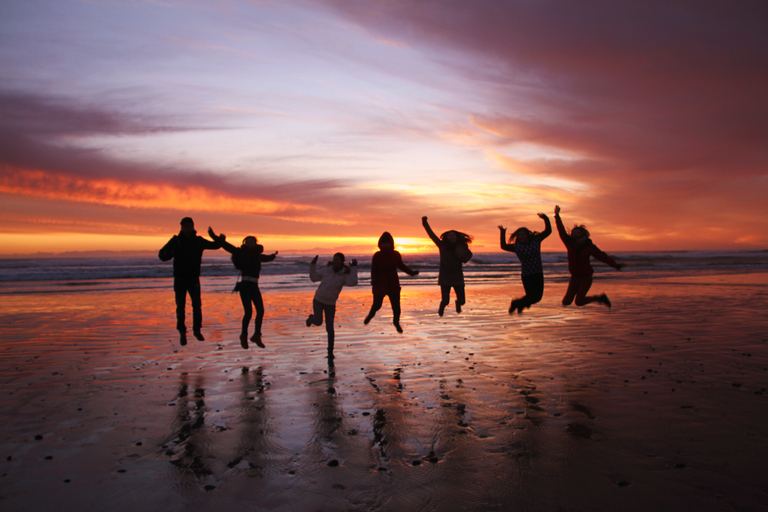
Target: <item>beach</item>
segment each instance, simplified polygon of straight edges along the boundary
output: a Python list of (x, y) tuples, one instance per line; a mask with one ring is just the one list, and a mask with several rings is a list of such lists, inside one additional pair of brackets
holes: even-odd
[(543, 301), (520, 315), (507, 313), (510, 299), (523, 293), (519, 281), (467, 286), (467, 303), (460, 315), (450, 306), (438, 317), (439, 286), (422, 284), (402, 287), (403, 335), (394, 331), (388, 301), (368, 326), (362, 324), (371, 302), (370, 286), (343, 289), (337, 308), (335, 360), (328, 365), (324, 327), (305, 327), (312, 300), (311, 290), (265, 290), (264, 348), (241, 349), (238, 339), (242, 311), (239, 298), (225, 291), (209, 292), (203, 279), (204, 340), (179, 346), (170, 279), (166, 288), (0, 295), (0, 364), (3, 386), (0, 402), (0, 508), (5, 511), (121, 510), (439, 511), (764, 510), (768, 502), (768, 428), (768, 273), (752, 272), (623, 279), (621, 273), (595, 280), (592, 291), (608, 293), (614, 306), (561, 307), (564, 283), (546, 283)]

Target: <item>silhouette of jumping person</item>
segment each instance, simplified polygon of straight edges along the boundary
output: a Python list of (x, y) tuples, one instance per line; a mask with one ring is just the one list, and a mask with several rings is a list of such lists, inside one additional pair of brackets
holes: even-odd
[(431, 239), (439, 249), (440, 258), (438, 282), (441, 288), (441, 302), (439, 308), (439, 315), (443, 316), (445, 307), (450, 303), (450, 289), (454, 289), (456, 297), (456, 312), (461, 313), (461, 306), (465, 304), (465, 286), (462, 265), (471, 259), (472, 253), (467, 245), (472, 242), (472, 236), (454, 230), (446, 231), (438, 238), (429, 225), (427, 217), (423, 216), (422, 224)]
[[(180, 334), (180, 345), (186, 345), (185, 306), (187, 293), (189, 294), (193, 310), (193, 334), (197, 340), (205, 341), (201, 332), (202, 324), (202, 315), (200, 281), (201, 262), (203, 251), (207, 249), (220, 249), (221, 243), (214, 241), (210, 241), (196, 234), (193, 221), (190, 217), (186, 217), (181, 220), (181, 229), (178, 235), (174, 235), (163, 247), (159, 252), (159, 258), (163, 261), (173, 260), (174, 287), (177, 320), (176, 327)], [(212, 228), (209, 228), (209, 235), (213, 236)]]
[(613, 258), (602, 251), (591, 241), (589, 232), (584, 225), (575, 225), (569, 234), (565, 229), (559, 214), (561, 208), (556, 205), (554, 210), (556, 223), (559, 235), (567, 250), (569, 271), (571, 276), (566, 293), (562, 300), (563, 306), (567, 306), (574, 302), (578, 306), (583, 306), (592, 302), (603, 304), (610, 308), (611, 303), (606, 294), (587, 296), (592, 283), (592, 276), (594, 272), (589, 259), (594, 257), (619, 271), (626, 265), (617, 263)]
[(510, 315), (516, 309), (519, 315), (525, 307), (529, 309), (531, 305), (539, 302), (543, 296), (544, 282), (543, 270), (541, 258), (541, 244), (552, 232), (550, 220), (544, 213), (538, 213), (539, 217), (545, 221), (545, 228), (543, 232), (533, 232), (525, 227), (520, 227), (509, 236), (509, 243), (505, 243), (506, 229), (499, 224), (500, 236), (500, 246), (503, 250), (515, 253), (519, 258), (521, 265), (521, 277), (525, 292), (525, 296), (521, 298), (512, 300), (509, 309)]
[(261, 331), (265, 310), (261, 293), (258, 284), (261, 267), (261, 263), (273, 261), (277, 255), (277, 251), (269, 255), (263, 254), (264, 249), (255, 236), (248, 236), (243, 239), (242, 245), (238, 248), (225, 241), (226, 237), (222, 234), (217, 239), (225, 250), (232, 254), (232, 261), (236, 269), (241, 271), (241, 280), (236, 284), (236, 289), (239, 293), (244, 311), (240, 340), (242, 348), (248, 349), (248, 325), (252, 317), (253, 306), (256, 310), (256, 317), (254, 321), (254, 333), (250, 340), (261, 348), (265, 348), (261, 338)]
[(373, 304), (363, 323), (368, 324), (382, 306), (384, 297), (389, 296), (393, 314), (393, 324), (399, 333), (403, 332), (399, 322), (401, 313), (400, 302), (400, 288), (398, 273), (398, 268), (412, 276), (418, 275), (419, 271), (414, 271), (404, 264), (400, 253), (394, 249), (394, 240), (390, 232), (384, 232), (378, 242), (379, 251), (374, 254), (371, 264), (371, 281), (373, 296)]
[(344, 265), (345, 259), (344, 255), (339, 252), (333, 256), (333, 260), (324, 267), (317, 268), (318, 255), (311, 260), (309, 275), (312, 282), (320, 282), (313, 299), (313, 313), (309, 315), (306, 321), (307, 328), (312, 325), (322, 326), (324, 314), (328, 341), (327, 355), (330, 360), (334, 357), (333, 353), (335, 334), (333, 322), (335, 317), (335, 305), (341, 290), (343, 286), (356, 286), (358, 282), (357, 260), (353, 259), (349, 266)]

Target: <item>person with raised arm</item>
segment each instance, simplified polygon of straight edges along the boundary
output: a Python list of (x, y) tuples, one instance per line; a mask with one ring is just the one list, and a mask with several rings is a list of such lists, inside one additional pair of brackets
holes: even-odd
[[(173, 260), (173, 269), (175, 301), (176, 305), (176, 328), (180, 334), (180, 345), (186, 345), (185, 306), (187, 293), (189, 295), (193, 310), (193, 333), (196, 339), (204, 342), (204, 337), (201, 332), (202, 324), (202, 312), (200, 283), (201, 261), (204, 250), (213, 250), (222, 247), (218, 241), (210, 241), (198, 235), (195, 229), (193, 220), (189, 217), (185, 217), (180, 221), (181, 229), (178, 235), (174, 235), (159, 251), (159, 258), (163, 261)], [(209, 226), (209, 234), (213, 233)]]
[(509, 243), (506, 243), (506, 228), (499, 224), (500, 236), (500, 246), (502, 250), (516, 253), (521, 264), (521, 277), (525, 292), (523, 298), (513, 299), (509, 308), (510, 315), (515, 309), (519, 315), (523, 310), (540, 301), (543, 295), (544, 285), (543, 267), (541, 257), (541, 244), (552, 232), (550, 220), (544, 213), (538, 213), (539, 217), (545, 221), (545, 228), (543, 232), (533, 232), (526, 227), (520, 227), (509, 236)]
[(441, 300), (438, 312), (443, 317), (445, 307), (449, 304), (451, 287), (454, 291), (456, 296), (455, 304), (457, 313), (461, 313), (462, 307), (465, 303), (465, 286), (462, 265), (471, 259), (472, 253), (468, 246), (474, 238), (467, 234), (453, 230), (445, 231), (439, 238), (430, 227), (427, 216), (423, 216), (422, 224), (430, 238), (439, 249), (440, 258), (438, 280), (441, 290)]
[(382, 306), (384, 297), (388, 295), (393, 314), (393, 324), (399, 333), (404, 332), (399, 322), (401, 313), (400, 300), (400, 288), (398, 269), (412, 276), (418, 275), (419, 271), (410, 269), (403, 261), (401, 254), (395, 250), (394, 240), (390, 232), (384, 232), (378, 242), (379, 251), (374, 254), (371, 263), (371, 281), (373, 296), (373, 303), (369, 312), (364, 321), (366, 325), (372, 320), (376, 313)]
[(591, 241), (589, 232), (584, 225), (575, 225), (568, 234), (560, 217), (560, 208), (557, 204), (554, 209), (556, 224), (559, 235), (567, 250), (569, 271), (571, 276), (566, 293), (562, 300), (563, 306), (567, 306), (574, 302), (578, 306), (583, 306), (595, 302), (611, 308), (611, 302), (605, 293), (598, 295), (587, 296), (592, 284), (594, 271), (589, 259), (593, 257), (609, 265), (617, 270), (621, 270), (625, 265), (616, 262), (613, 258), (602, 251)]
[(263, 254), (264, 249), (255, 236), (245, 236), (240, 247), (236, 247), (226, 241), (225, 235), (221, 234), (217, 239), (225, 250), (232, 254), (231, 258), (234, 266), (241, 272), (241, 278), (234, 288), (239, 293), (244, 312), (240, 337), (241, 348), (248, 349), (248, 326), (252, 317), (254, 306), (256, 310), (256, 317), (254, 321), (254, 334), (249, 340), (261, 348), (265, 348), (262, 339), (261, 329), (265, 312), (263, 299), (258, 285), (262, 262), (271, 262), (277, 257), (277, 251), (268, 255)]
[(334, 325), (336, 302), (343, 286), (356, 286), (358, 282), (357, 260), (353, 259), (348, 267), (345, 263), (345, 256), (339, 252), (333, 256), (333, 260), (323, 267), (317, 268), (318, 255), (314, 257), (310, 264), (309, 276), (312, 282), (320, 282), (313, 299), (313, 312), (306, 320), (307, 327), (314, 325), (318, 326), (322, 325), (324, 315), (328, 342), (327, 353), (329, 360), (334, 357), (333, 353), (335, 336)]

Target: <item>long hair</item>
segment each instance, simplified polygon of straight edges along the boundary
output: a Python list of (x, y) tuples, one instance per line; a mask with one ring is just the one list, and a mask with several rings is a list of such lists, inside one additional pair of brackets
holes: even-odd
[(382, 249), (383, 244), (384, 245), (391, 245), (393, 249), (394, 247), (394, 240), (391, 234), (390, 233), (385, 231), (380, 237), (378, 244), (379, 249)]
[(456, 236), (456, 243), (460, 243), (469, 244), (473, 242), (473, 236), (454, 230), (449, 230), (440, 235), (440, 239), (447, 242), (447, 237), (450, 233), (454, 233)]
[(573, 237), (572, 233), (574, 229), (578, 229), (582, 230), (585, 236), (585, 238), (590, 238), (590, 234), (585, 225), (583, 224), (581, 225), (574, 225), (574, 226), (569, 234), (569, 236)]
[(538, 231), (534, 232), (526, 227), (520, 227), (512, 233), (509, 237), (509, 243), (512, 244), (516, 243), (519, 235), (524, 232), (528, 234), (529, 240), (532, 240), (535, 236), (540, 234)]

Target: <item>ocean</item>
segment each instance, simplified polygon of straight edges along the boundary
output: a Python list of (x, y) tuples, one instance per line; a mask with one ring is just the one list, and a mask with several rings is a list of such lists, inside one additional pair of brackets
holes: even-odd
[[(77, 257), (79, 256), (0, 259), (0, 294), (56, 293), (61, 294), (103, 290), (108, 291), (165, 288), (171, 288), (172, 262), (162, 262), (153, 253), (142, 256)], [(620, 252), (610, 253), (627, 267), (618, 272), (598, 261), (594, 261), (595, 279), (672, 277), (688, 275), (768, 272), (768, 250), (749, 251), (678, 251), (656, 252)], [(263, 264), (260, 285), (263, 290), (276, 289), (312, 290), (318, 285), (309, 281), (308, 272), (311, 255), (280, 255), (272, 262)], [(473, 258), (464, 268), (466, 286), (476, 283), (520, 282), (520, 267), (516, 254), (504, 253), (476, 253)], [(238, 275), (232, 264), (228, 253), (221, 251), (207, 251), (203, 257), (201, 282), (206, 293), (231, 291)], [(402, 254), (407, 265), (421, 273), (415, 278), (401, 273), (402, 287), (437, 283), (438, 257), (437, 252), (417, 255)], [(565, 282), (569, 279), (566, 252), (544, 252), (542, 257), (547, 282)], [(358, 258), (360, 286), (369, 285), (371, 255), (361, 256), (348, 255), (348, 260)], [(320, 265), (330, 260), (330, 254), (320, 257)]]

